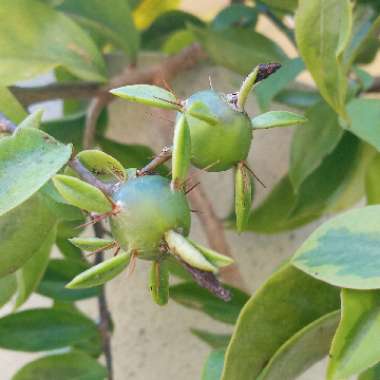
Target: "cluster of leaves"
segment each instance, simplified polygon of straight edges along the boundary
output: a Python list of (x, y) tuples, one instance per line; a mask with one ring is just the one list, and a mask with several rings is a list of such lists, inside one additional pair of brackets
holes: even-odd
[[(213, 348), (203, 371), (203, 379), (292, 379), (330, 351), (327, 379), (334, 380), (361, 373), (360, 379), (378, 379), (380, 354), (377, 342), (379, 333), (379, 220), (380, 185), (378, 172), (380, 164), (380, 135), (377, 131), (380, 115), (380, 101), (366, 95), (374, 80), (363, 68), (363, 64), (372, 62), (379, 48), (380, 18), (378, 0), (358, 0), (354, 5), (348, 0), (261, 0), (250, 6), (241, 4), (228, 6), (207, 23), (193, 15), (176, 9), (179, 1), (131, 0), (2, 0), (0, 7), (0, 112), (19, 127), (12, 135), (0, 133), (0, 307), (13, 301), (14, 312), (0, 319), (0, 348), (36, 352), (65, 349), (29, 363), (14, 376), (14, 380), (83, 378), (97, 380), (107, 378), (107, 370), (96, 361), (103, 351), (98, 325), (79, 311), (75, 302), (100, 295), (101, 287), (71, 290), (64, 287), (72, 278), (91, 267), (83, 253), (66, 239), (80, 235), (85, 216), (79, 209), (68, 204), (55, 190), (50, 179), (66, 165), (73, 151), (81, 151), (87, 102), (64, 101), (64, 118), (41, 123), (41, 113), (28, 115), (13, 95), (10, 86), (53, 70), (58, 83), (88, 81), (102, 83), (108, 79), (107, 54), (120, 50), (134, 63), (141, 51), (156, 50), (172, 55), (194, 42), (199, 42), (213, 62), (243, 75), (262, 62), (279, 61), (283, 68), (256, 88), (256, 99), (262, 111), (267, 111), (272, 100), (303, 111), (309, 122), (295, 132), (291, 145), (290, 170), (271, 191), (265, 200), (250, 213), (245, 230), (263, 233), (275, 233), (296, 228), (322, 216), (349, 208), (366, 194), (369, 206), (337, 217), (316, 230), (299, 250), (291, 262), (284, 264), (252, 297), (232, 288), (232, 301), (226, 304), (195, 285), (190, 276), (173, 263), (170, 270), (183, 280), (170, 288), (170, 297), (176, 302), (203, 312), (216, 320), (236, 326), (232, 337), (194, 329), (193, 333)], [(119, 160), (124, 167), (143, 167), (154, 154), (148, 147), (122, 144), (106, 138), (107, 116), (105, 111), (98, 121), (96, 143), (101, 149)], [(269, 17), (298, 49), (300, 57), (292, 59), (273, 41), (256, 30), (259, 16)], [(51, 299), (53, 304), (48, 308), (17, 311), (34, 291)], [(300, 89), (291, 84), (306, 67), (318, 88), (311, 90)], [(283, 23), (286, 15), (295, 16), (295, 32)], [(53, 245), (59, 248), (62, 257), (50, 258)]]

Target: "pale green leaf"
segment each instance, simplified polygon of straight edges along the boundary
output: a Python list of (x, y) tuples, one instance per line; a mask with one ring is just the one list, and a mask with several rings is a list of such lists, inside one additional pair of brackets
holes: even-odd
[(38, 250), (16, 273), (17, 283), (17, 295), (14, 308), (19, 308), (29, 297), (37, 287), (42, 278), (47, 266), (51, 250), (56, 238), (56, 228), (53, 228), (47, 235)]
[(371, 205), (380, 203), (380, 174), (379, 176), (380, 170), (380, 154), (377, 154), (371, 162), (369, 166), (366, 174), (365, 183), (366, 194), (367, 200), (367, 204)]
[(303, 116), (292, 112), (284, 111), (269, 111), (251, 119), (253, 129), (267, 129), (277, 127), (285, 127), (295, 125), (303, 124), (307, 122), (307, 119)]
[(130, 101), (144, 104), (155, 107), (166, 109), (180, 110), (181, 108), (175, 96), (170, 92), (160, 87), (156, 86), (143, 84), (137, 85), (131, 85), (118, 88), (111, 90), (111, 93), (122, 98)]
[(81, 28), (66, 16), (38, 0), (2, 0), (0, 11), (0, 18), (2, 22), (0, 26), (0, 84), (9, 85), (19, 81), (29, 79), (35, 76), (53, 69), (58, 66), (64, 66), (68, 71), (84, 80), (95, 81), (105, 81), (105, 68), (103, 59), (93, 42)]
[(380, 227), (380, 206), (368, 206), (360, 209), (355, 209), (338, 216), (327, 222), (314, 231), (297, 251), (292, 261), (293, 265), (316, 278), (336, 286), (355, 289), (375, 289), (380, 288), (380, 239), (379, 235)]
[(95, 359), (80, 351), (76, 351), (67, 353), (51, 355), (37, 359), (23, 366), (14, 376), (11, 380), (75, 380), (104, 380), (107, 376), (107, 370)]
[(157, 305), (162, 306), (167, 305), (169, 298), (169, 272), (168, 265), (166, 260), (161, 260), (157, 261), (153, 261), (150, 271), (149, 278), (149, 288), (151, 296), (153, 300)]
[(243, 231), (246, 227), (251, 209), (253, 199), (252, 198), (253, 191), (251, 174), (247, 168), (242, 164), (238, 164), (235, 174), (235, 206), (236, 224), (236, 228), (239, 233)]
[(319, 89), (321, 94), (330, 106), (346, 120), (345, 104), (347, 91), (347, 86), (346, 69), (341, 61), (341, 56), (344, 50), (351, 32), (351, 25), (352, 11), (349, 0), (299, 0), (299, 5), (296, 16), (296, 35), (297, 43), (301, 56)]
[(287, 264), (271, 276), (251, 298), (246, 304), (241, 312), (231, 340), (226, 352), (225, 365), (222, 380), (236, 379), (245, 380), (256, 379), (264, 367), (282, 345), (296, 333), (314, 321), (326, 314), (339, 308), (339, 294), (338, 290), (308, 276)]
[(110, 202), (101, 190), (77, 178), (64, 175), (56, 175), (53, 179), (54, 184), (58, 191), (65, 200), (71, 204), (77, 207), (88, 211), (100, 213), (105, 213), (112, 210), (112, 206)]
[(13, 272), (20, 268), (25, 262), (38, 252), (46, 238), (54, 228), (57, 220), (56, 216), (53, 211), (48, 207), (46, 202), (41, 194), (37, 193), (31, 197), (26, 201), (6, 214), (0, 217), (0, 277)]
[(81, 273), (74, 278), (70, 283), (66, 285), (67, 288), (72, 289), (90, 288), (96, 286), (101, 285), (117, 276), (119, 274), (128, 266), (130, 259), (130, 252), (121, 252), (116, 256), (106, 260), (101, 263), (94, 266)]
[(347, 110), (351, 121), (348, 129), (353, 133), (363, 140), (374, 146), (380, 152), (380, 100), (376, 99), (371, 99), (357, 98), (349, 103)]
[(39, 109), (26, 117), (18, 126), (18, 128), (38, 128), (40, 127), (44, 111), (41, 109)]
[(27, 114), (23, 107), (8, 89), (4, 87), (0, 87), (0, 112), (2, 113), (9, 119), (16, 124), (20, 123), (27, 115)]
[(201, 380), (220, 380), (223, 368), (224, 360), (225, 349), (220, 349), (211, 352), (206, 361), (203, 368)]
[(0, 140), (0, 215), (7, 212), (27, 199), (41, 188), (69, 159), (71, 155), (71, 147), (59, 143), (47, 134), (36, 129), (23, 128), (19, 130), (12, 136), (7, 137)]
[(82, 250), (92, 252), (99, 250), (102, 250), (107, 249), (114, 245), (115, 243), (114, 239), (101, 238), (91, 237), (87, 238), (81, 237), (77, 237), (69, 239), (72, 244)]
[(328, 354), (331, 342), (339, 322), (340, 315), (339, 311), (335, 311), (324, 316), (314, 321), (295, 334), (285, 343), (279, 349), (271, 359), (259, 376), (257, 380), (293, 380), (316, 362), (320, 360)]
[(327, 373), (327, 380), (335, 380), (346, 379), (352, 375), (357, 374), (376, 364), (380, 361), (380, 348), (378, 344), (378, 337), (380, 333), (380, 299), (378, 291), (360, 291), (343, 289), (341, 297), (342, 307), (342, 313), (341, 320), (332, 344), (329, 357), (330, 357)]

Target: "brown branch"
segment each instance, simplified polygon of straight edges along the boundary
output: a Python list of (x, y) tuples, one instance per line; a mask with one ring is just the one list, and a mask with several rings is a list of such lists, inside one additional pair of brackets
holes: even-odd
[[(201, 185), (189, 194), (192, 207), (201, 211), (196, 215), (198, 216), (207, 236), (208, 242), (211, 248), (223, 254), (233, 258), (229, 245), (226, 238), (224, 228), (222, 223), (216, 214), (210, 201)], [(228, 283), (242, 289), (247, 289), (246, 285), (237, 264), (235, 263), (220, 270), (221, 276), (224, 282)]]
[(138, 170), (138, 175), (141, 176), (152, 173), (157, 167), (166, 162), (172, 157), (172, 148), (170, 147), (164, 147), (160, 153), (150, 162), (144, 167), (142, 169)]
[(380, 77), (375, 77), (372, 85), (369, 89), (368, 88), (366, 92), (371, 93), (376, 92), (380, 92)]

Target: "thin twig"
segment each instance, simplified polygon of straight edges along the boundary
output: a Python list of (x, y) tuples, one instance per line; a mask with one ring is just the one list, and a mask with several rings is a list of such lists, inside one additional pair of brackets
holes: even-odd
[[(98, 297), (99, 325), (100, 335), (101, 333), (103, 352), (105, 357), (106, 365), (108, 372), (108, 380), (113, 380), (113, 364), (111, 342), (111, 333), (112, 319), (109, 310), (106, 297), (105, 288), (101, 287)], [(93, 227), (95, 236), (102, 239), (105, 234), (101, 223), (96, 223)], [(94, 264), (94, 266), (104, 261), (104, 255), (103, 251), (96, 253)]]
[(157, 167), (166, 162), (172, 157), (172, 147), (164, 147), (160, 153), (150, 162), (144, 167), (142, 169), (138, 170), (138, 175), (141, 176), (152, 173)]
[(101, 190), (104, 194), (111, 195), (113, 191), (113, 184), (107, 184), (101, 181), (90, 171), (80, 162), (78, 158), (73, 159), (69, 161), (69, 166), (74, 170), (77, 172), (81, 179), (94, 186)]
[[(211, 248), (223, 254), (233, 258), (230, 247), (227, 241), (223, 225), (215, 213), (213, 206), (203, 188), (202, 185), (198, 185), (193, 191), (188, 194), (191, 202), (192, 208), (203, 211), (201, 213), (197, 214), (203, 227), (205, 230), (208, 242)], [(239, 288), (243, 289), (247, 288), (237, 264), (233, 264), (220, 270), (221, 276), (224, 282), (231, 284)]]

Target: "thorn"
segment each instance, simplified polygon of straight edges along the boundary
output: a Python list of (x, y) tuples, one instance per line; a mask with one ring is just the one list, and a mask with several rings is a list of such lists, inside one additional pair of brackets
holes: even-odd
[(133, 251), (132, 253), (130, 262), (128, 268), (127, 277), (128, 279), (132, 276), (134, 272), (136, 267), (136, 263), (138, 254), (137, 251)]
[(86, 257), (90, 257), (94, 255), (104, 251), (112, 248), (116, 246), (118, 246), (118, 249), (120, 249), (120, 247), (117, 242), (113, 242), (109, 244), (96, 250), (92, 252), (87, 253), (86, 256)]
[(214, 90), (214, 88), (213, 88), (211, 75), (209, 75), (208, 80), (209, 78), (209, 82), (210, 88), (213, 92)]
[(243, 163), (243, 165), (253, 176), (265, 189), (266, 187), (266, 185), (261, 180), (247, 164), (244, 160)]
[(178, 98), (173, 89), (168, 83), (165, 78), (164, 79), (162, 76), (161, 81), (164, 86), (166, 90), (173, 94), (176, 98), (177, 100)]
[(153, 96), (154, 98), (168, 103), (179, 107), (182, 109), (182, 104), (177, 101), (173, 101), (159, 97)]
[(113, 257), (116, 257), (119, 253), (121, 248), (119, 244), (117, 242), (116, 245), (116, 249), (113, 255)]
[(220, 160), (218, 160), (210, 164), (203, 168), (200, 169), (206, 171), (211, 168), (212, 168), (212, 167), (220, 162)]
[(193, 209), (190, 209), (190, 212), (195, 213), (203, 213), (201, 211)]

